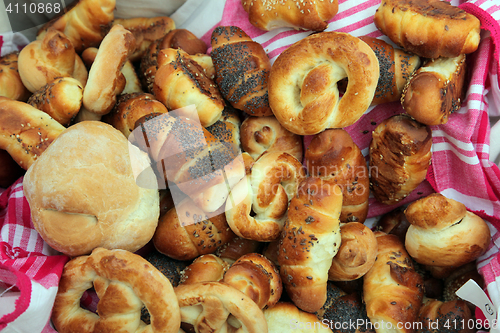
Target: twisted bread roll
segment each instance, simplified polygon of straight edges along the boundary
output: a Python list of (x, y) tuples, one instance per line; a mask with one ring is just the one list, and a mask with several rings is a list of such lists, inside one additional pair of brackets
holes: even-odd
[(353, 141), (348, 132), (343, 129), (328, 129), (314, 136), (311, 141), (305, 154), (305, 162), (307, 170), (311, 176), (318, 177), (326, 181), (339, 185), (343, 194), (343, 204), (340, 218), (341, 222), (364, 222), (368, 212), (369, 184), (369, 175), (366, 161), (358, 146)]
[(253, 40), (242, 30), (235, 26), (217, 26), (213, 32), (211, 38), (211, 42), (212, 48), (211, 55), (216, 73), (216, 82), (224, 98), (230, 102), (232, 106), (249, 114), (255, 116), (271, 116), (272, 112), (269, 106), (268, 89), (268, 79), (271, 68), (271, 63), (265, 51), (261, 45)]
[(34, 92), (40, 89), (44, 86), (58, 77), (73, 77), (79, 81), (84, 86), (86, 85), (88, 74), (83, 62), (76, 52), (76, 51), (68, 37), (56, 30), (49, 30), (43, 38), (33, 41), (21, 50), (18, 59), (18, 66), (19, 74), (24, 85), (29, 91)]
[(423, 325), (422, 332), (437, 333), (446, 331), (450, 329), (454, 332), (459, 333), (471, 333), (475, 332), (473, 325), (470, 325), (470, 320), (475, 320), (470, 310), (465, 301), (461, 300), (443, 302), (438, 300), (430, 299), (422, 306), (419, 312), (419, 320)]
[[(61, 333), (77, 332), (142, 332), (146, 331), (155, 332), (178, 333), (181, 321), (181, 316), (173, 287), (169, 280), (152, 265), (140, 256), (124, 250), (108, 250), (100, 248), (93, 250), (92, 255), (76, 257), (65, 265), (59, 285), (52, 312), (52, 320), (57, 331)], [(96, 314), (80, 307), (80, 300), (84, 292), (93, 286), (99, 298)], [(152, 324), (147, 325), (140, 320), (143, 303), (148, 308)]]
[(23, 169), (27, 170), (34, 162), (47, 148), (66, 128), (52, 118), (46, 113), (35, 108), (23, 102), (15, 101), (5, 97), (0, 97), (0, 149), (6, 150), (11, 156)]
[(106, 30), (102, 28), (107, 25), (113, 20), (116, 0), (81, 0), (66, 8), (63, 16), (58, 16), (53, 19), (40, 28), (37, 35), (37, 39), (42, 39), (49, 30), (54, 29), (62, 32), (67, 36), (78, 53), (82, 52), (85, 48), (98, 46), (104, 37)]
[(241, 291), (248, 296), (261, 308), (274, 306), (279, 300), (282, 294), (282, 283), (279, 272), (272, 262), (262, 255), (257, 253), (250, 253), (239, 258), (224, 274), (223, 282), (228, 284)]
[(445, 1), (433, 0), (383, 0), (374, 16), (374, 22), (378, 29), (388, 36), (392, 41), (406, 50), (424, 58), (455, 57), (461, 54), (473, 53), (478, 47), (480, 39), (480, 21), (476, 17)]
[(361, 223), (355, 222), (352, 222), (341, 225), (340, 229), (341, 235), (341, 243), (337, 253), (333, 259), (332, 264), (329, 270), (328, 275), (329, 280), (338, 281), (346, 281), (358, 279), (364, 275), (373, 265), (377, 256), (377, 241), (372, 231), (368, 227)]
[(278, 1), (254, 0), (241, 0), (243, 7), (249, 15), (249, 20), (251, 24), (260, 29), (269, 31), (275, 29), (285, 27), (290, 27), (296, 29), (300, 29), (318, 31), (322, 31), (326, 29), (329, 21), (338, 13), (338, 0), (318, 1), (295, 1), (290, 0)]
[(463, 54), (456, 57), (450, 58), (441, 58), (429, 60), (412, 75), (404, 88), (401, 99), (402, 106), (405, 111), (416, 120), (423, 124), (430, 125), (434, 125), (445, 124), (448, 120), (450, 114), (458, 110), (461, 106), (461, 102), (465, 93), (464, 86), (466, 74), (466, 56)]
[(425, 178), (431, 161), (432, 134), (430, 127), (419, 123), (407, 115), (399, 114), (386, 119), (373, 130), (369, 153), (369, 165), (371, 170), (370, 177), (370, 187), (375, 197), (379, 202), (390, 205), (395, 204), (407, 197)]
[(396, 235), (388, 235), (382, 232), (374, 232), (377, 238), (378, 248), (377, 259), (372, 267), (363, 277), (363, 298), (366, 304), (367, 315), (374, 326), (379, 328), (376, 332), (415, 332), (413, 323), (417, 321), (423, 295), (423, 281), (421, 276), (415, 271), (411, 259)]
[(340, 226), (339, 218), (342, 204), (342, 194), (339, 187), (325, 182), (318, 178), (311, 177), (303, 181), (299, 186), (297, 194), (291, 201), (288, 210), (288, 215), (280, 241), (278, 258), (281, 276), (288, 294), (295, 305), (306, 312), (316, 312), (324, 305), (327, 298), (327, 288), (328, 274), (333, 258), (336, 254), (341, 243)]
[(83, 97), (83, 87), (79, 81), (70, 77), (65, 77), (61, 78), (57, 78), (46, 85), (36, 92), (28, 99), (27, 103), (36, 108), (47, 113), (53, 118), (64, 126), (68, 126), (81, 109)]
[(289, 201), (295, 194), (299, 184), (305, 177), (305, 172), (302, 163), (288, 153), (274, 152), (268, 152), (260, 157), (252, 167), (251, 173), (234, 186), (228, 199), (225, 212), (228, 224), (235, 233), (241, 237), (263, 242), (273, 241), (279, 238), (285, 220)]
[(24, 85), (19, 74), (18, 67), (18, 60), (19, 52), (13, 52), (8, 54), (7, 54), (0, 58), (0, 96), (6, 97), (14, 100), (18, 100), (24, 102), (28, 99), (31, 93)]
[(256, 159), (265, 152), (279, 151), (288, 153), (301, 161), (303, 157), (303, 143), (301, 137), (285, 129), (273, 115), (267, 117), (249, 117), (242, 122), (241, 127), (241, 139), (242, 149), (250, 154), (252, 158)]
[[(328, 128), (341, 128), (351, 125), (357, 121), (369, 107), (373, 99), (379, 78), (379, 66), (377, 58), (373, 50), (364, 42), (358, 38), (345, 33), (335, 32), (321, 32), (307, 37), (297, 42), (280, 54), (272, 66), (269, 78), (269, 101), (271, 109), (278, 120), (284, 127), (295, 134), (304, 135), (316, 134)], [(345, 77), (349, 78), (347, 88), (342, 98), (340, 98), (337, 83)]]
[(472, 212), (468, 212), (464, 204), (446, 197), (441, 194), (435, 193), (416, 201), (409, 205), (405, 212), (406, 217), (411, 224), (407, 231), (405, 245), (408, 252), (416, 261), (422, 264), (434, 266), (452, 266), (457, 267), (475, 260), (486, 251), (490, 243), (491, 237), (489, 229), (484, 220)]
[(225, 272), (229, 269), (229, 264), (220, 258), (213, 254), (206, 254), (198, 257), (188, 266), (182, 271), (181, 275), (180, 284), (192, 284), (202, 282), (207, 282), (212, 281), (217, 282), (222, 280)]
[(254, 253), (258, 253), (262, 246), (260, 242), (239, 237), (235, 237), (217, 249), (216, 254), (218, 256), (227, 262), (232, 265), (233, 263), (241, 257), (247, 254)]
[(329, 327), (322, 322), (321, 323), (316, 315), (303, 311), (298, 308), (293, 304), (288, 302), (278, 302), (277, 304), (264, 310), (264, 314), (268, 325), (268, 333), (332, 333)]

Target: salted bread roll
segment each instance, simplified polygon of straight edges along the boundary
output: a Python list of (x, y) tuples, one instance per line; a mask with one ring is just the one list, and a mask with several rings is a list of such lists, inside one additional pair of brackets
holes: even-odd
[(280, 239), (278, 259), (280, 267), (280, 273), (288, 295), (296, 306), (307, 312), (314, 312), (319, 310), (324, 304), (327, 298), (327, 288), (328, 274), (333, 258), (336, 254), (341, 243), (340, 226), (339, 216), (342, 204), (342, 194), (338, 186), (333, 185), (318, 178), (309, 177), (300, 184), (297, 194), (291, 201), (288, 210), (288, 216)]
[(249, 14), (249, 22), (256, 27), (260, 29), (270, 31), (278, 28), (289, 27), (296, 29), (319, 31), (325, 30), (328, 25), (328, 21), (334, 17), (338, 11), (338, 0), (318, 1), (303, 1), (299, 2), (294, 0), (273, 1), (259, 0), (241, 0), (244, 10)]
[(370, 192), (369, 174), (366, 160), (358, 146), (356, 145), (347, 131), (343, 129), (327, 129), (313, 137), (305, 153), (305, 163), (309, 174), (340, 186), (343, 194), (343, 204), (340, 219), (342, 223), (353, 222), (358, 222), (363, 223), (366, 219), (368, 211), (368, 200)]
[[(135, 251), (147, 244), (152, 238), (158, 224), (159, 210), (159, 199), (158, 190), (139, 187), (133, 173), (128, 141), (119, 131), (107, 124), (95, 121), (77, 123), (65, 130), (34, 163), (26, 174), (23, 183), (25, 195), (30, 206), (32, 220), (35, 228), (46, 242), (56, 250), (71, 256), (87, 254), (97, 247)], [(149, 163), (147, 155), (136, 152), (134, 156), (137, 160), (133, 163)], [(151, 170), (149, 177), (156, 178)]]
[(28, 99), (31, 93), (24, 85), (18, 71), (18, 60), (19, 52), (17, 51), (5, 55), (0, 58), (0, 96), (6, 97), (14, 100), (18, 100), (24, 102)]
[(386, 35), (395, 43), (407, 51), (414, 53), (424, 58), (453, 57), (474, 52), (478, 47), (480, 39), (480, 20), (473, 15), (445, 1), (427, 0), (383, 0), (374, 15), (374, 22), (377, 28)]
[(399, 332), (414, 332), (413, 325), (417, 320), (424, 293), (423, 288), (423, 281), (421, 275), (415, 271), (411, 258), (406, 251), (402, 242), (394, 235), (388, 235), (382, 232), (374, 232), (377, 237), (378, 249), (377, 259), (372, 267), (363, 277), (363, 298), (366, 305), (367, 315), (374, 326), (378, 328), (377, 333)]
[(485, 221), (475, 214), (466, 210), (466, 205), (437, 193), (435, 193), (411, 203), (405, 211), (406, 216), (411, 225), (407, 230), (405, 246), (408, 252), (416, 261), (422, 264), (434, 266), (451, 266), (458, 267), (476, 259), (485, 252), (490, 243), (491, 237), (489, 228)]

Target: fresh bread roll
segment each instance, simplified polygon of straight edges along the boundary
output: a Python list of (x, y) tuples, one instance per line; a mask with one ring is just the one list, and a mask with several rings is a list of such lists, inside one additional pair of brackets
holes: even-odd
[(409, 53), (402, 49), (395, 47), (381, 39), (367, 36), (358, 37), (368, 44), (373, 50), (378, 58), (380, 70), (380, 75), (374, 97), (371, 104), (376, 105), (390, 102), (399, 101), (404, 88), (413, 72), (419, 68), (421, 64), (421, 60), (419, 56), (414, 54)]
[(239, 237), (235, 237), (217, 249), (216, 255), (227, 262), (231, 265), (237, 260), (241, 257), (247, 254), (254, 253), (258, 253), (262, 247), (262, 243), (257, 241), (252, 240)]
[(27, 103), (36, 108), (47, 113), (53, 118), (64, 126), (68, 126), (81, 109), (83, 97), (83, 85), (77, 80), (70, 77), (63, 77), (61, 78), (57, 78), (48, 83), (39, 90), (34, 92), (28, 100)]
[(184, 285), (182, 284), (175, 288), (175, 292), (177, 297), (180, 309), (182, 323), (188, 324), (193, 328), (195, 332), (230, 332), (253, 333), (264, 333), (268, 332), (267, 323), (262, 310), (257, 305), (254, 301), (237, 289), (221, 282), (205, 282), (201, 283)]
[(188, 266), (182, 271), (180, 283), (183, 284), (191, 284), (201, 282), (206, 282), (213, 281), (217, 282), (222, 280), (225, 272), (229, 269), (229, 264), (217, 256), (213, 254), (206, 254), (198, 257)]
[(98, 46), (104, 37), (105, 33), (104, 27), (110, 23), (114, 18), (114, 13), (116, 2), (115, 0), (79, 0), (72, 5), (65, 8), (64, 14), (57, 16), (40, 28), (37, 35), (37, 39), (44, 38), (48, 31), (54, 29), (63, 32), (68, 38), (78, 53), (82, 52), (85, 48)]
[(145, 53), (152, 42), (165, 36), (166, 34), (175, 29), (175, 23), (172, 18), (165, 16), (159, 16), (155, 17), (136, 17), (123, 19), (121, 18), (116, 18), (111, 22), (110, 27), (118, 24), (133, 33), (137, 46), (134, 52), (128, 57), (131, 62), (139, 61)]
[(329, 270), (328, 275), (329, 280), (338, 281), (354, 280), (363, 276), (373, 265), (377, 256), (377, 242), (372, 230), (360, 222), (349, 222), (351, 223), (342, 224), (340, 228), (341, 238), (340, 246), (337, 253), (333, 259), (332, 264)]
[(21, 168), (7, 151), (3, 149), (0, 149), (0, 188), (6, 189), (22, 176), (24, 175), (25, 170)]
[(305, 162), (308, 172), (311, 176), (318, 177), (326, 181), (339, 185), (343, 195), (343, 204), (340, 219), (342, 223), (351, 222), (358, 222), (363, 223), (366, 219), (368, 211), (368, 200), (370, 191), (369, 186), (369, 174), (366, 160), (359, 148), (353, 141), (348, 132), (343, 129), (328, 129), (314, 136), (311, 141), (305, 153)]
[(446, 58), (430, 59), (412, 75), (404, 88), (401, 101), (404, 110), (416, 120), (423, 124), (430, 125), (436, 125), (445, 124), (449, 119), (450, 114), (456, 111), (461, 107), (461, 103), (465, 94), (464, 86), (466, 74), (466, 56), (464, 54), (451, 58)]
[(404, 213), (411, 225), (407, 230), (405, 246), (408, 252), (416, 261), (424, 265), (439, 266), (451, 266), (458, 267), (475, 260), (486, 251), (490, 243), (491, 237), (489, 228), (485, 221), (475, 214), (468, 211), (464, 204), (435, 192), (410, 204)]
[[(25, 176), (23, 183), (25, 195), (30, 206), (32, 220), (35, 228), (46, 242), (53, 248), (65, 254), (72, 256), (87, 254), (97, 247), (112, 249), (119, 248), (135, 252), (151, 240), (158, 224), (159, 212), (159, 199), (158, 190), (138, 187), (132, 169), (128, 140), (119, 131), (107, 124), (95, 121), (80, 122), (66, 129), (33, 164)], [(149, 163), (147, 156), (136, 151), (134, 157), (144, 159), (135, 163)], [(150, 177), (155, 178), (151, 171)]]
[(419, 320), (422, 324), (422, 328), (419, 332), (439, 333), (440, 332), (450, 331), (458, 333), (471, 333), (476, 332), (475, 325), (471, 325), (471, 321), (475, 321), (474, 317), (465, 301), (461, 300), (443, 302), (435, 299), (430, 299), (422, 306), (419, 312)]
[(370, 184), (373, 195), (379, 202), (389, 205), (398, 203), (406, 197), (425, 179), (431, 160), (432, 133), (430, 127), (419, 123), (407, 115), (399, 114), (386, 119), (377, 126), (373, 132), (369, 150)]
[(35, 108), (30, 105), (23, 102), (17, 101), (4, 97), (0, 97), (0, 149), (6, 150), (19, 166), (26, 170), (34, 163), (57, 137), (65, 130), (65, 127), (51, 117), (46, 113)]
[(222, 282), (226, 283), (241, 291), (252, 299), (261, 308), (270, 307), (275, 305), (279, 301), (282, 294), (283, 287), (279, 271), (272, 262), (262, 255), (257, 253), (251, 253), (242, 256), (231, 265), (225, 273)]
[(268, 79), (271, 68), (271, 63), (265, 51), (261, 45), (253, 40), (241, 29), (235, 26), (219, 26), (212, 32), (211, 39), (212, 50), (210, 54), (213, 62), (216, 74), (215, 80), (222, 95), (235, 108), (243, 111), (249, 115), (256, 116), (271, 116), (272, 112), (269, 106), (268, 89)]
[(170, 49), (161, 50), (158, 55), (158, 68), (155, 75), (153, 87), (153, 95), (170, 110), (180, 109), (194, 104), (198, 115), (199, 121), (204, 128), (214, 124), (220, 118), (225, 105), (224, 99), (219, 92), (213, 80), (207, 77), (201, 66), (191, 59), (189, 54), (180, 49)]
[(296, 193), (299, 183), (306, 177), (304, 169), (300, 161), (288, 153), (274, 152), (268, 152), (260, 157), (252, 167), (251, 172), (232, 188), (230, 195), (226, 204), (225, 214), (229, 225), (235, 234), (241, 237), (263, 242), (270, 242), (279, 238), (285, 221), (289, 201)]
[(279, 28), (288, 27), (298, 29), (318, 31), (322, 31), (326, 29), (329, 21), (338, 13), (338, 0), (318, 1), (294, 1), (290, 0), (278, 1), (254, 0), (241, 0), (243, 7), (249, 15), (249, 22), (257, 28), (268, 31)]
[(121, 71), (124, 64), (128, 56), (135, 48), (135, 39), (131, 33), (120, 25), (115, 25), (103, 39), (90, 69), (87, 85), (85, 88), (83, 96), (83, 105), (89, 111), (101, 116), (110, 112), (116, 102), (117, 95), (121, 93), (125, 87), (126, 81)]
[[(89, 256), (79, 256), (69, 261), (64, 267), (53, 307), (51, 320), (59, 333), (78, 332), (114, 332), (135, 331), (138, 326), (150, 332), (178, 333), (181, 322), (181, 317), (174, 289), (167, 278), (145, 259), (140, 256), (124, 250), (110, 250), (99, 248), (93, 251)], [(99, 300), (97, 307), (97, 314), (80, 307), (80, 300), (84, 292), (91, 287), (95, 288)], [(151, 324), (147, 325), (140, 321), (142, 304), (146, 306), (151, 318)]]
[(411, 259), (406, 251), (403, 243), (394, 235), (388, 235), (379, 231), (374, 233), (377, 237), (378, 249), (377, 259), (372, 267), (363, 277), (363, 298), (366, 305), (367, 316), (375, 327), (379, 327), (376, 333), (389, 332), (414, 332), (414, 324), (417, 320), (424, 293), (422, 277), (415, 270)]
[(208, 218), (206, 213), (198, 207), (188, 198), (186, 198), (160, 218), (158, 225), (153, 237), (153, 242), (156, 249), (161, 253), (177, 260), (191, 260), (201, 255), (210, 254), (215, 252), (220, 247), (231, 240), (234, 236), (227, 223), (223, 212)]
[(0, 96), (6, 97), (14, 100), (18, 100), (24, 102), (28, 99), (31, 93), (24, 85), (21, 79), (18, 69), (18, 60), (19, 52), (17, 51), (5, 55), (0, 58)]
[(227, 105), (224, 109), (221, 114), (221, 118), (216, 122), (212, 125), (206, 128), (208, 132), (215, 136), (221, 142), (229, 144), (233, 147), (235, 151), (240, 151), (241, 141), (240, 128), (241, 122), (237, 112), (238, 111)]
[[(341, 128), (354, 124), (369, 107), (373, 99), (379, 78), (379, 63), (374, 51), (362, 40), (347, 33), (335, 32), (321, 32), (307, 37), (293, 44), (278, 56), (271, 69), (269, 77), (269, 103), (274, 114), (280, 123), (291, 132), (301, 135), (310, 135), (319, 133), (328, 128)], [(344, 95), (340, 98), (337, 82), (348, 77), (348, 84)]]
[(296, 307), (293, 303), (287, 302), (279, 302), (275, 305), (264, 309), (264, 313), (268, 326), (268, 333), (332, 333), (332, 332), (328, 325), (318, 319), (316, 315), (303, 311)]
[(164, 105), (155, 99), (153, 95), (145, 93), (130, 93), (128, 94), (124, 94), (118, 97), (117, 101), (113, 108), (109, 113), (102, 117), (102, 121), (110, 124), (124, 134), (128, 138), (134, 129), (137, 127), (136, 124), (138, 120), (147, 115), (156, 114), (163, 114), (169, 112)]
[(252, 158), (256, 159), (265, 152), (279, 151), (288, 153), (296, 158), (301, 162), (303, 158), (303, 143), (301, 137), (285, 129), (273, 115), (266, 117), (249, 117), (245, 119), (241, 125), (241, 141), (242, 149), (250, 154)]
[(374, 15), (374, 22), (377, 28), (395, 43), (407, 51), (414, 53), (424, 58), (453, 57), (474, 52), (478, 47), (480, 39), (480, 21), (474, 16), (446, 1), (428, 0), (383, 0)]
[(78, 55), (69, 38), (62, 33), (56, 30), (49, 30), (42, 38), (31, 42), (20, 51), (18, 59), (18, 68), (19, 74), (24, 85), (30, 92), (35, 92), (58, 77), (73, 77), (79, 81), (85, 87), (87, 80), (88, 74), (82, 60)]
[(287, 219), (280, 240), (278, 259), (280, 267), (280, 273), (287, 293), (295, 305), (306, 312), (316, 312), (324, 305), (327, 298), (327, 290), (328, 272), (341, 243), (340, 224), (339, 218), (342, 204), (342, 194), (338, 186), (325, 182), (318, 178), (310, 177), (301, 182), (296, 196), (290, 202)]

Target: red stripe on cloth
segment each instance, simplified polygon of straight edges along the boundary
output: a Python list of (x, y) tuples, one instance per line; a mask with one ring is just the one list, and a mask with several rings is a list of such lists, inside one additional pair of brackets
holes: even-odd
[(0, 318), (0, 330), (4, 329), (7, 325), (15, 320), (23, 313), (28, 309), (30, 302), (32, 292), (31, 283), (30, 279), (25, 275), (20, 272), (16, 271), (13, 267), (7, 264), (0, 262), (0, 275), (2, 278), (1, 280), (9, 281), (8, 284), (15, 285), (20, 292), (20, 296), (18, 298), (15, 303), (15, 308), (13, 312), (7, 314)]

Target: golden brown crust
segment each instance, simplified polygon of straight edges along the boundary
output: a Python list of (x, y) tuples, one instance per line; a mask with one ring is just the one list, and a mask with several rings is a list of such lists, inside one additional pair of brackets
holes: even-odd
[[(358, 38), (346, 33), (334, 32), (321, 32), (307, 37), (297, 42), (281, 53), (272, 66), (269, 78), (269, 103), (274, 114), (280, 123), (291, 132), (301, 135), (310, 135), (319, 133), (328, 128), (342, 128), (355, 123), (369, 107), (373, 99), (379, 77), (379, 67), (378, 60), (373, 50), (364, 42)], [(340, 99), (337, 82), (348, 77), (348, 84), (344, 95)]]
[(211, 42), (212, 48), (211, 55), (216, 74), (215, 80), (224, 98), (230, 102), (232, 106), (253, 116), (271, 116), (272, 112), (269, 105), (268, 92), (268, 79), (271, 68), (271, 63), (265, 51), (261, 45), (253, 40), (242, 30), (235, 26), (217, 26), (213, 32), (211, 38)]
[(353, 141), (348, 132), (343, 129), (327, 129), (313, 137), (305, 154), (305, 164), (310, 175), (314, 176), (333, 183), (339, 185), (343, 194), (343, 205), (340, 219), (342, 223), (353, 222), (358, 222), (363, 223), (366, 219), (368, 211), (369, 185), (369, 175), (366, 160), (359, 148)]
[(181, 49), (190, 55), (205, 54), (208, 48), (204, 41), (200, 39), (190, 31), (186, 29), (174, 29), (164, 36), (161, 41), (161, 49), (171, 48), (176, 49)]
[(225, 272), (229, 269), (229, 264), (220, 258), (213, 254), (206, 254), (198, 257), (188, 266), (181, 272), (180, 284), (191, 284), (201, 282), (207, 282), (212, 281), (217, 282), (222, 280)]
[(385, 204), (395, 204), (407, 197), (425, 178), (431, 161), (432, 134), (430, 127), (419, 123), (405, 114), (400, 114), (386, 119), (376, 127), (372, 134), (369, 155), (370, 159), (369, 164), (371, 170), (370, 177), (370, 184), (372, 192), (378, 201)]
[(19, 52), (14, 52), (7, 54), (0, 58), (0, 95), (14, 100), (18, 100), (24, 102), (28, 99), (31, 93), (24, 85), (19, 74), (18, 67), (18, 60)]
[[(150, 332), (159, 332), (178, 333), (181, 321), (179, 307), (173, 287), (169, 280), (152, 265), (140, 256), (124, 250), (109, 250), (98, 248), (91, 255), (76, 257), (65, 265), (55, 300), (51, 318), (58, 332), (64, 333), (75, 332), (118, 332), (130, 327), (139, 326), (137, 322), (140, 318), (143, 303), (147, 308), (151, 318)], [(91, 312), (80, 307), (80, 299), (85, 291), (93, 286), (99, 298), (97, 306), (97, 314)]]
[(374, 18), (375, 25), (394, 42), (409, 52), (414, 53), (424, 58), (453, 57), (474, 52), (478, 47), (480, 39), (480, 21), (473, 15), (445, 1), (429, 0), (383, 0), (376, 12)]
[(288, 27), (299, 29), (318, 31), (322, 31), (326, 29), (329, 21), (338, 13), (338, 0), (304, 1), (287, 0), (281, 1), (253, 0), (241, 0), (244, 9), (249, 15), (249, 22), (256, 27), (260, 29), (269, 31), (277, 28)]

